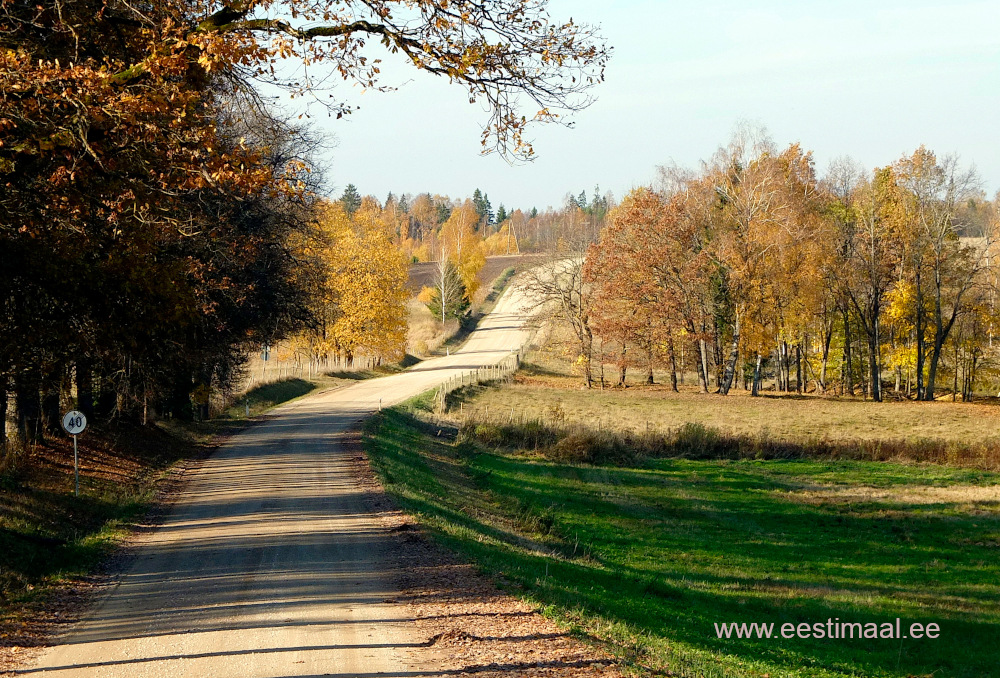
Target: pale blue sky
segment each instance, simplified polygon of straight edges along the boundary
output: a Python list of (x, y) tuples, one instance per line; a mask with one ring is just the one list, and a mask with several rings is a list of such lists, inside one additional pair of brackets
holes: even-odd
[(487, 118), (478, 105), (469, 105), (461, 89), (414, 71), (387, 64), (388, 82), (403, 87), (389, 94), (365, 93), (341, 85), (335, 92), (362, 109), (340, 122), (320, 117), (317, 124), (337, 138), (330, 156), (332, 190), (338, 193), (350, 181), (364, 194), (434, 192), (462, 198), (480, 187), (497, 207), (559, 206), (568, 191), (591, 190), (596, 183), (619, 198), (631, 188), (654, 180), (657, 165), (671, 162), (692, 167), (726, 141), (738, 120), (764, 124), (781, 147), (795, 141), (814, 152), (821, 173), (833, 157), (847, 153), (868, 167), (888, 164), (923, 143), (940, 154), (958, 153), (964, 164), (976, 164), (991, 196), (1000, 186), (1000, 2), (932, 2), (925, 0), (807, 2), (722, 0), (696, 3), (639, 1), (551, 0), (551, 14), (600, 25), (615, 52), (594, 106), (576, 115), (576, 128), (536, 127), (532, 134), (538, 159), (527, 165), (510, 166), (497, 156), (479, 156), (480, 127)]

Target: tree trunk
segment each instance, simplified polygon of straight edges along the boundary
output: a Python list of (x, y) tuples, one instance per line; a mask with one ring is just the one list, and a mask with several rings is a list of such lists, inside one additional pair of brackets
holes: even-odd
[(781, 389), (783, 393), (787, 393), (790, 389), (789, 368), (787, 345), (783, 341), (779, 348), (779, 362), (781, 373)]
[(605, 385), (605, 355), (603, 349), (603, 343), (604, 339), (601, 336), (598, 352), (599, 350), (600, 378), (600, 390), (604, 391)]
[(191, 393), (193, 389), (193, 377), (190, 370), (184, 370), (175, 377), (171, 396), (168, 405), (173, 417), (182, 420), (191, 420), (193, 417), (193, 410), (191, 400)]
[(822, 352), (821, 369), (819, 383), (819, 388), (820, 392), (825, 394), (827, 385), (826, 378), (829, 356), (833, 333), (833, 322), (831, 322), (829, 328), (825, 333)]
[(797, 379), (796, 384), (796, 391), (799, 395), (803, 393), (802, 376), (802, 361), (800, 344), (796, 344), (795, 349), (796, 375)]
[(851, 345), (852, 341), (850, 329), (849, 313), (845, 307), (843, 311), (844, 337), (845, 385), (848, 394), (854, 396), (854, 386)]
[[(926, 387), (928, 395), (928, 400), (932, 400), (934, 396), (936, 377), (946, 342), (954, 325), (958, 310), (953, 309), (949, 319), (943, 319), (939, 291), (935, 301), (934, 336), (930, 366)], [(956, 355), (958, 349), (956, 345)]]
[(108, 376), (107, 371), (102, 371), (98, 380), (97, 397), (95, 408), (95, 416), (109, 418), (114, 412), (118, 399), (113, 380)]
[(789, 388), (787, 353), (787, 344), (783, 341), (779, 344), (778, 353), (780, 376), (780, 387), (782, 392), (788, 392)]
[(783, 392), (787, 393), (791, 391), (790, 370), (791, 362), (790, 351), (787, 342), (783, 341), (781, 346), (782, 358), (782, 378)]
[(718, 327), (716, 326), (713, 338), (713, 346), (712, 351), (713, 361), (715, 368), (715, 384), (717, 392), (721, 392), (724, 376), (723, 374), (725, 367), (722, 355), (721, 334)]
[(958, 343), (955, 341), (955, 355), (953, 385), (953, 394), (952, 401), (957, 402), (958, 388), (959, 360), (959, 350)]
[(46, 383), (41, 402), (43, 426), (45, 433), (52, 435), (57, 435), (61, 428), (60, 396), (59, 384)]
[(751, 392), (751, 395), (755, 397), (759, 396), (761, 376), (762, 357), (760, 353), (758, 353), (756, 359)]
[(679, 392), (678, 385), (678, 378), (677, 371), (678, 371), (673, 339), (672, 334), (668, 341), (668, 346), (670, 365), (670, 371), (671, 387), (673, 392)]
[(626, 360), (627, 346), (623, 341), (619, 359), (619, 377), (618, 386), (624, 388), (626, 384), (627, 363)]
[(732, 343), (729, 358), (726, 364), (723, 379), (720, 390), (723, 395), (727, 395), (731, 389), (739, 354), (740, 326), (740, 317), (738, 312), (735, 317), (734, 330)]
[(697, 362), (697, 369), (702, 393), (708, 393), (707, 354), (707, 348), (704, 340), (699, 338), (697, 346), (700, 356)]
[(93, 420), (94, 416), (94, 398), (92, 364), (85, 356), (81, 356), (76, 359), (75, 374), (77, 397), (76, 409), (83, 413), (89, 420)]
[(41, 415), (39, 382), (40, 378), (36, 367), (31, 370), (17, 374), (15, 378), (16, 420), (16, 427), (19, 439), (24, 443), (33, 444), (39, 441), (41, 436)]
[(0, 373), (0, 452), (2, 452), (7, 440), (7, 424), (8, 402), (8, 378), (6, 374)]
[(58, 435), (61, 430), (60, 398), (63, 384), (63, 370), (61, 365), (50, 370), (43, 386), (42, 409), (43, 424), (45, 432), (52, 435)]
[(967, 402), (972, 402), (974, 397), (974, 387), (978, 363), (978, 355), (974, 350), (970, 363), (967, 378), (968, 385), (967, 388), (967, 396), (962, 399)]
[(920, 268), (917, 266), (915, 274), (916, 301), (915, 318), (916, 343), (917, 347), (916, 364), (916, 384), (917, 400), (927, 400), (924, 385), (924, 356), (925, 348), (923, 315), (923, 298), (921, 284)]
[(777, 380), (774, 387), (776, 391), (780, 391), (783, 393), (788, 390), (788, 382), (785, 381), (785, 349), (784, 342), (779, 342), (778, 347), (774, 355), (778, 365), (778, 371)]
[(870, 388), (873, 401), (878, 402), (882, 402), (881, 385), (881, 375), (878, 357), (878, 335), (876, 330), (875, 336), (869, 336), (869, 346)]
[[(870, 382), (870, 375), (865, 373), (869, 372), (869, 369), (862, 369), (860, 383), (862, 391), (862, 396), (864, 400), (867, 400), (869, 394)], [(858, 351), (859, 365), (864, 366), (866, 361), (865, 350), (866, 342), (859, 342)]]
[(943, 341), (935, 337), (932, 350), (928, 372), (928, 376), (925, 385), (926, 400), (930, 401), (934, 399), (937, 371), (941, 354), (943, 350)]
[(928, 378), (926, 386), (929, 400), (933, 400), (936, 383), (936, 377), (945, 344), (957, 313), (957, 305), (953, 310), (950, 320), (946, 322), (943, 315), (942, 304), (942, 282), (940, 269), (935, 264), (934, 277), (934, 314), (933, 318), (934, 328), (934, 341)]

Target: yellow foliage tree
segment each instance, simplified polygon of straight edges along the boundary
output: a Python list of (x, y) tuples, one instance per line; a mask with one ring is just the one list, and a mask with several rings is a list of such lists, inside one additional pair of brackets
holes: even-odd
[(520, 251), (513, 219), (507, 219), (499, 229), (484, 240), (484, 250), (489, 256), (518, 254)]
[(359, 354), (370, 356), (378, 362), (402, 358), (406, 336), (407, 263), (405, 253), (394, 244), (390, 225), (383, 219), (382, 210), (374, 199), (366, 197), (352, 218), (339, 203), (326, 204), (319, 212), (317, 233), (311, 248), (320, 263), (321, 274), (314, 288), (314, 301), (320, 325), (313, 333), (312, 343), (318, 353), (332, 354), (351, 362)]
[[(883, 319), (885, 335), (892, 341), (886, 353), (886, 365), (897, 373), (897, 382), (901, 383), (905, 373), (906, 393), (910, 392), (911, 376), (915, 375), (918, 364), (915, 337), (916, 328), (914, 321), (918, 297), (913, 281), (905, 278), (896, 281), (887, 294)], [(929, 299), (924, 298), (922, 311), (925, 315), (931, 311)], [(924, 325), (922, 346), (926, 346), (929, 337), (928, 328)]]
[(471, 200), (466, 200), (463, 204), (453, 209), (450, 216), (442, 226), (439, 238), (441, 255), (454, 263), (459, 272), (466, 290), (466, 298), (471, 301), (479, 286), (478, 276), (486, 261), (481, 234), (476, 229), (480, 218)]

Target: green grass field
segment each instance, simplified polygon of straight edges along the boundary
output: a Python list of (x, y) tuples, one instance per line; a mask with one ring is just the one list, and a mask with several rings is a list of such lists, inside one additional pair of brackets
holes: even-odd
[[(419, 404), (384, 413), (369, 426), (367, 446), (374, 465), (389, 490), (439, 538), (578, 631), (608, 644), (637, 672), (648, 675), (711, 676), (889, 676), (982, 677), (1000, 675), (997, 646), (1000, 635), (1000, 476), (986, 471), (933, 465), (817, 460), (728, 460), (648, 459), (631, 468), (554, 462), (529, 451), (489, 448), (467, 439), (460, 443), (426, 423)], [(893, 623), (898, 616), (904, 623), (938, 623), (938, 639), (719, 639), (714, 623), (753, 622), (783, 624), (840, 622)]]

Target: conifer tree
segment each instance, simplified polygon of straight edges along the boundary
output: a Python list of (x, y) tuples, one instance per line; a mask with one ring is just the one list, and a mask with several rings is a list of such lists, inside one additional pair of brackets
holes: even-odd
[(348, 184), (340, 198), (340, 202), (348, 216), (353, 216), (356, 211), (361, 207), (362, 202), (362, 198), (354, 184)]

